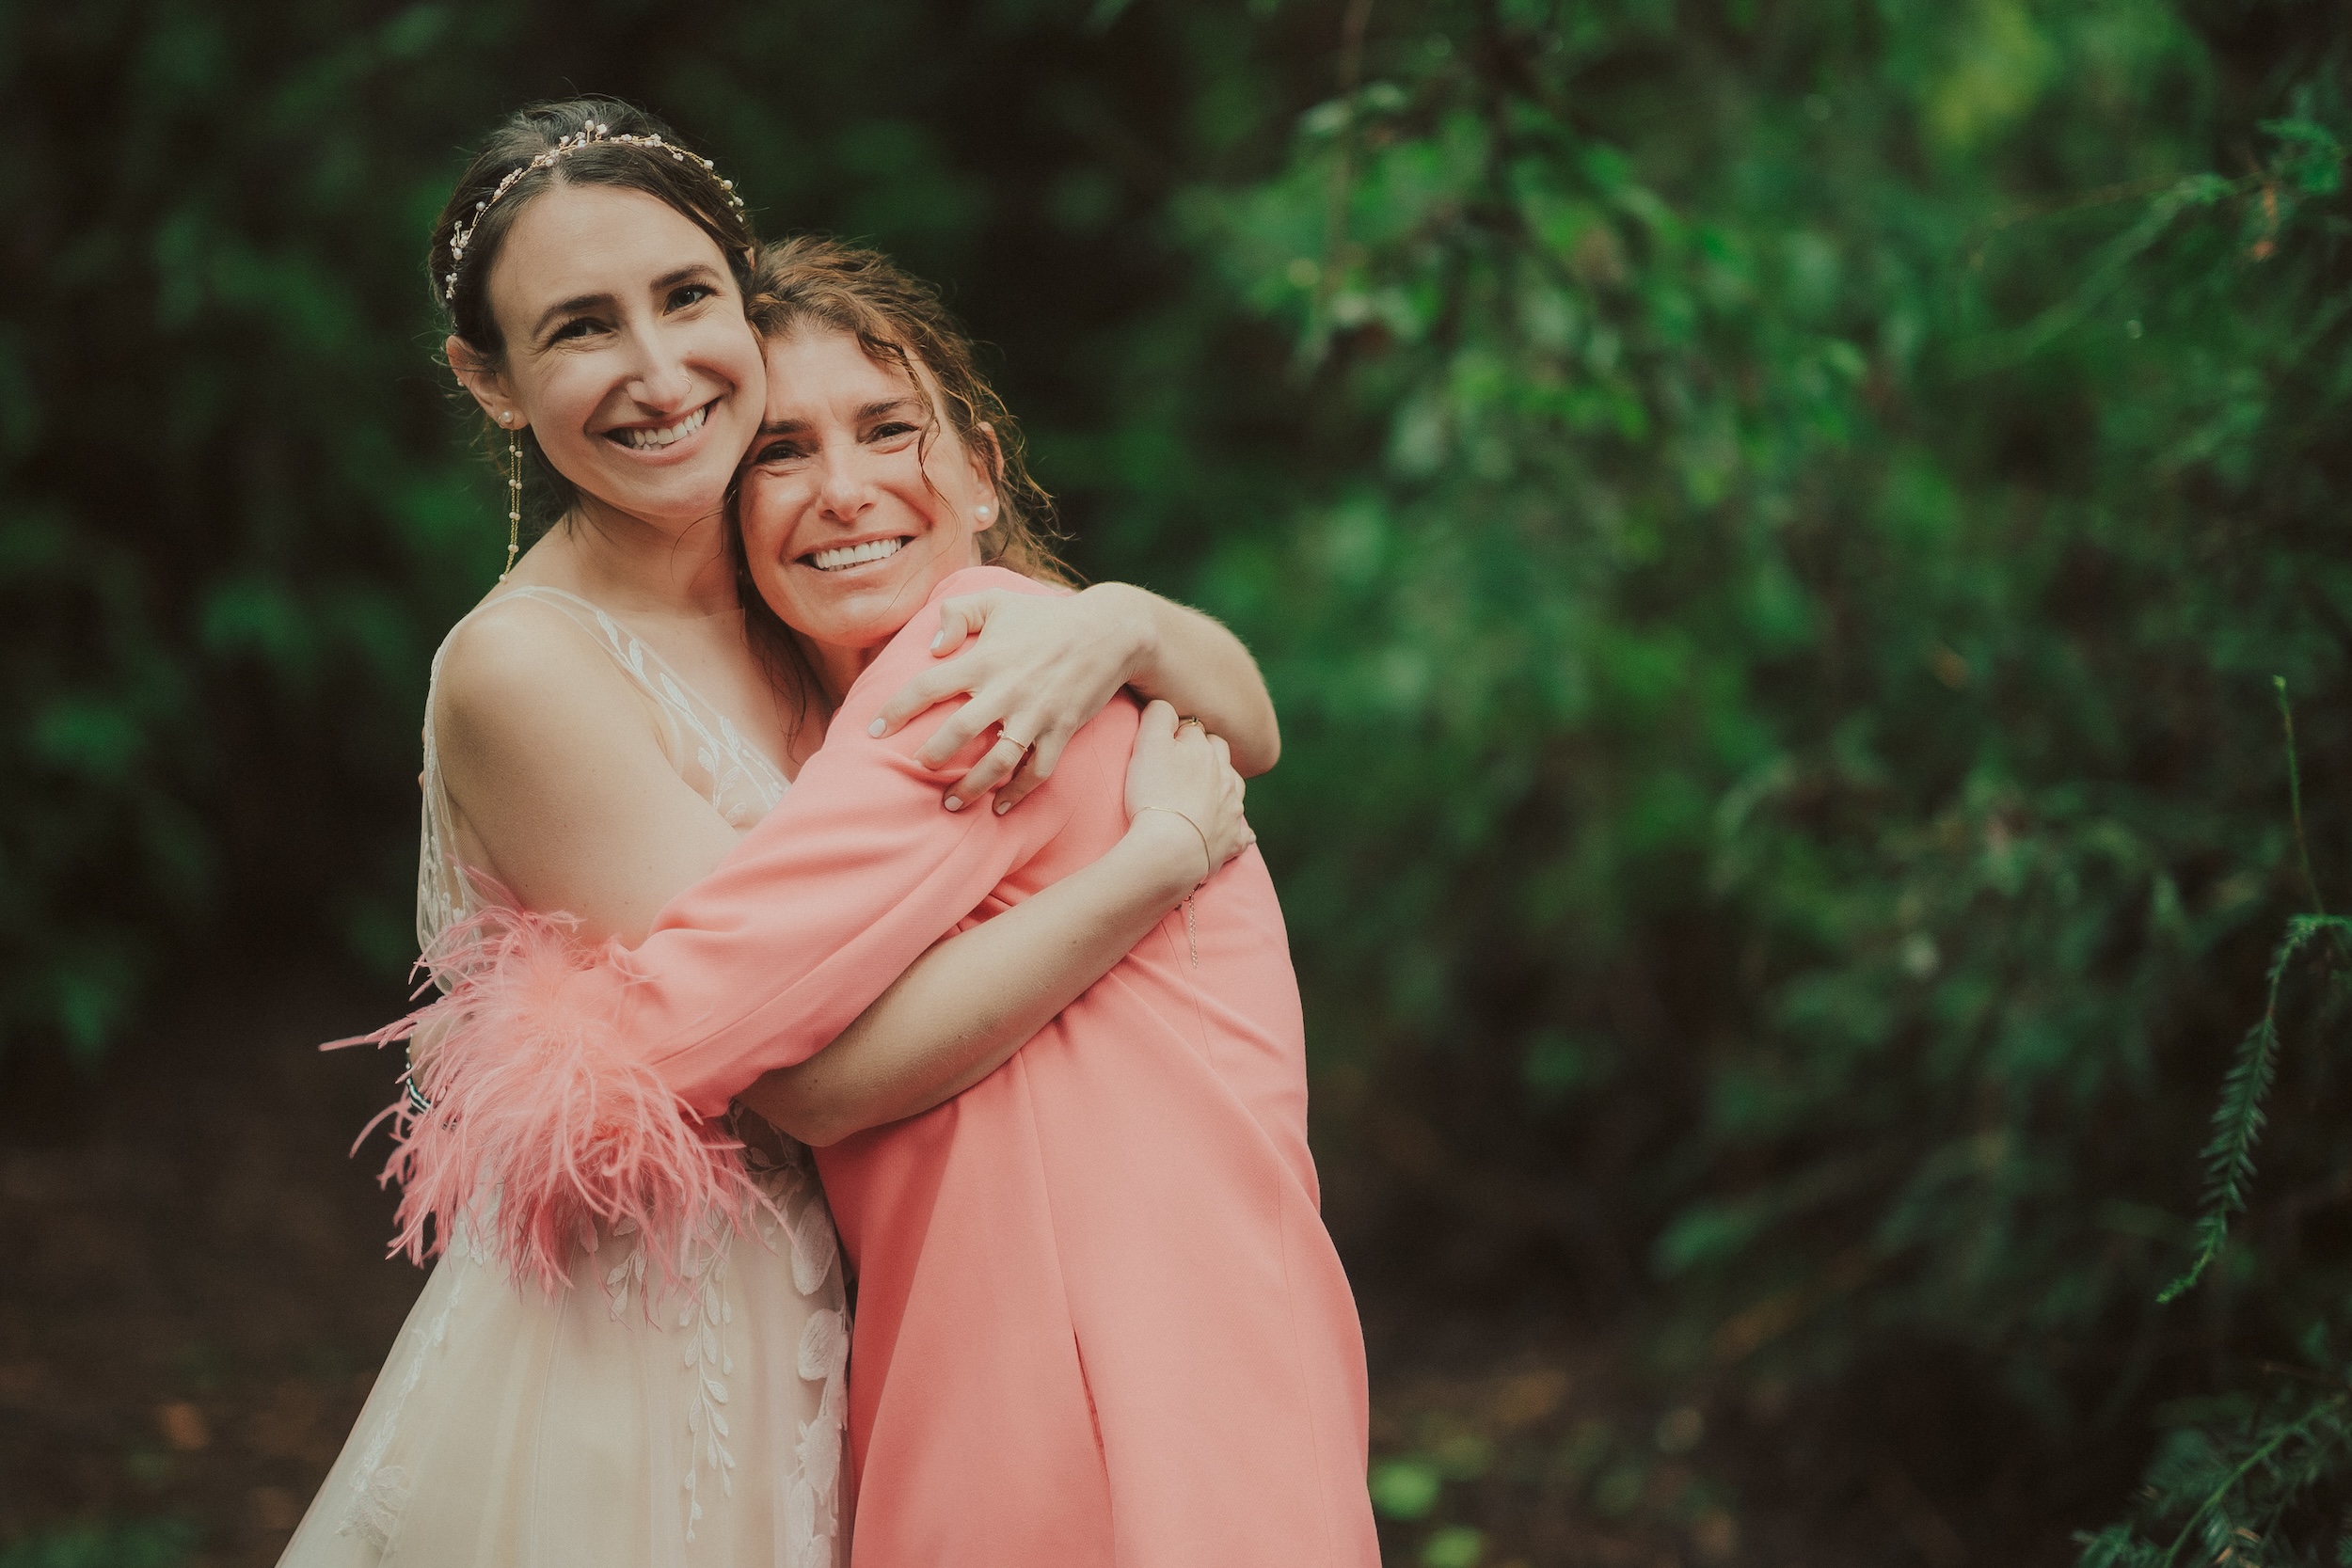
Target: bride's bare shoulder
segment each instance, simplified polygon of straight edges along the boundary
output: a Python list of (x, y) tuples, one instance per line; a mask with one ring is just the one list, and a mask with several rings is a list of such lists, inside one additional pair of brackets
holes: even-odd
[(435, 721), (445, 742), (460, 748), (483, 745), (542, 745), (564, 739), (609, 747), (615, 738), (614, 721), (642, 714), (642, 700), (607, 652), (571, 617), (529, 596), (510, 594), (480, 608), (453, 630), (442, 652), (436, 690)]

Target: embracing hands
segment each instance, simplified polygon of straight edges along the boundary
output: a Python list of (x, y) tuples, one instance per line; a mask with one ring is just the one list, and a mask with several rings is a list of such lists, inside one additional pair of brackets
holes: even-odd
[(1150, 623), (1122, 598), (1095, 590), (1056, 597), (991, 589), (941, 601), (942, 627), (931, 651), (945, 661), (911, 680), (882, 706), (869, 733), (885, 736), (940, 702), (967, 692), (971, 700), (946, 720), (914, 756), (924, 767), (939, 768), (992, 726), (1000, 726), (999, 738), (968, 771), (949, 785), (945, 804), (954, 811), (994, 789), (994, 811), (1005, 813), (1050, 776), (1068, 742), (1136, 673), (1149, 651)]
[(1227, 741), (1208, 734), (1197, 719), (1179, 719), (1171, 704), (1154, 699), (1144, 709), (1126, 780), (1125, 801), (1133, 832), (1158, 832), (1169, 838), (1189, 886), (1204, 880), (1257, 839), (1244, 816), (1245, 782), (1232, 765)]

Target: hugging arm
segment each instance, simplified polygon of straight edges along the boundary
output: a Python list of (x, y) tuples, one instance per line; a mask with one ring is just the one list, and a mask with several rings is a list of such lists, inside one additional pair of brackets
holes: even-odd
[[(1039, 1009), (1083, 990), (1112, 954), (1105, 943), (1070, 935), (1087, 915), (1066, 909), (1027, 922), (1035, 966), (1025, 979), (992, 976), (983, 1023), (959, 1019), (952, 968), (916, 975), (900, 996), (905, 1019), (936, 1030), (931, 1066), (913, 1072), (906, 1054), (860, 1060), (859, 1050), (924, 1053), (878, 1015), (862, 1036), (851, 1029), (918, 960), (987, 904), (1003, 917), (1057, 891), (1027, 869), (1071, 823), (1081, 801), (1094, 814), (1121, 789), (1136, 723), (1131, 708), (1083, 728), (1065, 754), (1062, 784), (1011, 814), (941, 811), (937, 774), (914, 758), (945, 709), (883, 740), (865, 728), (885, 693), (926, 665), (936, 613), (924, 612), (852, 689), (830, 737), (779, 804), (707, 874), (675, 895), (633, 949), (612, 937), (584, 950), (552, 919), (522, 913), (499, 916), (487, 962), (463, 961), (442, 976), (449, 993), (380, 1038), (423, 1027), (439, 1033), (418, 1067), (430, 1112), (402, 1121), (390, 1172), (401, 1180), (404, 1245), (468, 1223), (500, 1255), (555, 1282), (581, 1223), (625, 1218), (674, 1238), (744, 1179), (706, 1131), (762, 1074), (808, 1063), (846, 1034), (847, 1052), (784, 1088), (783, 1116), (823, 1136), (922, 1108), (1016, 1048)], [(1163, 837), (1122, 920), (1165, 911), (1182, 893), (1165, 868)], [(1247, 842), (1236, 806), (1230, 829), (1203, 823), (1201, 867)], [(582, 768), (597, 768), (614, 742), (608, 736), (573, 753)], [(1014, 941), (1023, 926), (946, 942)], [(1019, 584), (992, 570), (973, 579)]]
[(874, 734), (884, 736), (941, 701), (968, 692), (972, 701), (944, 722), (916, 755), (936, 769), (993, 726), (1002, 726), (996, 740), (947, 790), (955, 810), (994, 789), (996, 811), (1006, 812), (1051, 774), (1068, 739), (1123, 686), (1196, 718), (1230, 743), (1233, 766), (1246, 778), (1270, 770), (1279, 755), (1279, 724), (1262, 673), (1239, 638), (1211, 617), (1131, 585), (1105, 582), (1072, 595), (992, 589), (944, 600), (934, 655), (946, 660), (909, 680), (882, 706)]
[[(1098, 860), (994, 918), (939, 940), (828, 1046), (800, 1067), (771, 1075), (742, 1098), (773, 1124), (814, 1145), (930, 1108), (983, 1077), (1114, 964), (1210, 872), (1247, 842), (1239, 780), (1227, 764), (1224, 748), (1160, 705), (1143, 730), (1129, 768), (1130, 833)], [(637, 697), (564, 618), (525, 602), (487, 612), (464, 630), (446, 669), (439, 715), (445, 774), (490, 871), (529, 907), (577, 915), (588, 936), (641, 942), (660, 909), (726, 858), (739, 835), (677, 775), (641, 720)]]
[(772, 1124), (813, 1146), (824, 1147), (850, 1133), (927, 1110), (977, 1083), (1116, 964), (1203, 879), (1252, 839), (1241, 816), (1242, 781), (1227, 763), (1224, 746), (1194, 726), (1179, 727), (1173, 707), (1155, 702), (1144, 714), (1127, 780), (1128, 834), (1104, 855), (1014, 907), (936, 944), (835, 1039), (804, 1063), (767, 1073), (738, 1098)]

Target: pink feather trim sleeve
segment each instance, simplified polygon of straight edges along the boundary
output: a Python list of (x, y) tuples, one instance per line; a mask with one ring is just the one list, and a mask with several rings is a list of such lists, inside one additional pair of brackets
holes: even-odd
[(593, 946), (578, 938), (576, 919), (494, 906), (446, 930), (418, 964), (445, 994), (382, 1030), (326, 1048), (418, 1038), (411, 1075), (430, 1109), (398, 1101), (368, 1127), (390, 1119), (396, 1146), (381, 1180), (401, 1184), (397, 1234), (389, 1250), (420, 1262), (446, 1249), (462, 1226), (469, 1245), (555, 1294), (569, 1284), (571, 1260), (601, 1227), (609, 1233), (635, 1229), (661, 1279), (675, 1285), (695, 1266), (695, 1249), (712, 1244), (770, 1201), (746, 1172), (738, 1142), (691, 1110), (648, 1064), (630, 1055), (616, 1021), (622, 996), (633, 982), (628, 951), (614, 941)]

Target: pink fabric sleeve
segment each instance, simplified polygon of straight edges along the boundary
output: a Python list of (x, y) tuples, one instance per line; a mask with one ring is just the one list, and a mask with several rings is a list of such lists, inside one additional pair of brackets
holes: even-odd
[(999, 817), (984, 800), (958, 814), (943, 809), (944, 784), (955, 775), (922, 768), (913, 755), (953, 707), (943, 704), (885, 740), (866, 733), (876, 712), (910, 678), (929, 667), (941, 597), (994, 587), (1039, 594), (1054, 591), (1005, 570), (979, 567), (951, 576), (851, 687), (819, 752), (809, 760), (783, 800), (712, 874), (671, 901), (627, 963), (632, 974), (616, 1019), (628, 1053), (648, 1063), (695, 1113), (713, 1117), (762, 1072), (805, 1060), (843, 1031), (928, 948), (976, 910), (1006, 876), (1041, 850), (1070, 819), (1073, 797), (1054, 785), (1083, 770), (1060, 771), (1016, 811)]
[[(566, 919), (500, 908), (479, 917), (481, 944), (463, 939), (426, 958), (447, 994), (366, 1040), (380, 1043), (422, 1032), (434, 1041), (418, 1070), (430, 1109), (392, 1108), (395, 1149), (384, 1176), (402, 1184), (397, 1247), (419, 1259), (438, 1252), (461, 1226), (521, 1275), (560, 1289), (577, 1239), (589, 1224), (639, 1226), (664, 1270), (712, 1210), (742, 1215), (756, 1198), (715, 1118), (758, 1075), (817, 1053), (1067, 825), (1087, 767), (1068, 767), (1002, 818), (984, 804), (952, 815), (941, 803), (949, 774), (923, 768), (912, 756), (953, 708), (943, 704), (886, 740), (866, 732), (885, 699), (928, 664), (939, 597), (986, 587), (1052, 593), (1011, 573), (985, 568), (953, 575), (850, 689), (826, 739), (783, 800), (711, 875), (670, 902), (637, 949), (578, 942)], [(1068, 753), (1075, 763), (1089, 746), (1084, 730)]]

